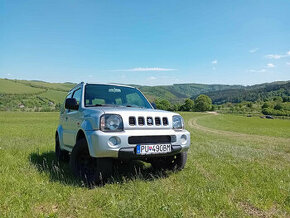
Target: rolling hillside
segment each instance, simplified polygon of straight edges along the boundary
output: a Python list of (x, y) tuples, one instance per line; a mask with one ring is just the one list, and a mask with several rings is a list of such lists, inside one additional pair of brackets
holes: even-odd
[[(227, 102), (238, 103), (242, 101), (252, 101), (265, 100), (272, 97), (276, 96), (287, 97), (289, 98), (290, 94), (290, 81), (282, 81), (284, 82), (279, 82), (267, 83), (251, 86), (243, 87), (235, 89), (231, 89), (211, 91), (206, 93), (212, 99), (213, 103), (218, 104), (222, 104)], [(193, 98), (197, 97), (197, 95), (195, 95), (191, 98)]]
[[(274, 96), (290, 96), (290, 81), (283, 82), (278, 82), (268, 83), (251, 86), (229, 85), (218, 85), (196, 84), (176, 84), (164, 86), (147, 86), (133, 85), (142, 91), (150, 101), (154, 101), (156, 99), (166, 99), (173, 103), (181, 103), (187, 98), (194, 98), (200, 94), (206, 94), (210, 96), (215, 104), (221, 104), (227, 102), (254, 101)], [(76, 84), (70, 83), (51, 83), (40, 81), (12, 80), (4, 79), (0, 79), (0, 110), (5, 111), (13, 111), (17, 110), (28, 111), (53, 111), (58, 109), (62, 103), (67, 93)]]
[(18, 110), (27, 111), (51, 111), (58, 110), (59, 106), (63, 101), (67, 93), (75, 84), (69, 83), (49, 83), (41, 81), (10, 80), (6, 79), (0, 79), (0, 110), (9, 111), (14, 111)]
[(165, 86), (145, 86), (133, 85), (138, 88), (151, 100), (153, 100), (157, 98), (161, 98), (166, 99), (174, 103), (182, 102), (185, 98), (189, 98), (193, 96), (197, 96), (200, 94), (230, 89), (238, 89), (242, 87), (243, 86), (237, 85), (215, 85), (199, 84), (192, 83), (188, 84), (176, 84)]
[(37, 88), (33, 87), (11, 80), (0, 79), (0, 93), (3, 94), (34, 94), (42, 92), (44, 90)]

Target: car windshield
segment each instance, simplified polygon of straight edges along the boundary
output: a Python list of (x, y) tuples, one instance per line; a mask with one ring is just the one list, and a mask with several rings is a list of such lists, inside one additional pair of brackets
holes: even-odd
[(120, 86), (108, 85), (103, 85), (89, 84), (85, 86), (85, 106), (87, 107), (106, 106), (114, 106), (135, 107), (148, 108), (152, 109), (152, 107), (145, 97), (144, 96), (140, 91), (134, 88)]

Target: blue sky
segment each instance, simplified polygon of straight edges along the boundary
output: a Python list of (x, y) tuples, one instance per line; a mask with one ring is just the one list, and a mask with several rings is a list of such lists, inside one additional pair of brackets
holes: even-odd
[(197, 1), (145, 0), (117, 1), (106, 0), (102, 1), (92, 0), (79, 1), (71, 0), (42, 0), (12, 1), (0, 0), (0, 78), (11, 78), (57, 82), (69, 81), (74, 82), (87, 81), (103, 83), (109, 82), (150, 85), (179, 83), (236, 84), (242, 84), (246, 85), (279, 80), (290, 80), (290, 1), (283, 0), (263, 1), (254, 0), (228, 1)]

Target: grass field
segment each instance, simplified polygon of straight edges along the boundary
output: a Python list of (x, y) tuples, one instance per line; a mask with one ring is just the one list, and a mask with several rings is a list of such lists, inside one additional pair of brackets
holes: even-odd
[(49, 217), (172, 217), (213, 216), (225, 216), (236, 217), (249, 216), (266, 217), (275, 216), (290, 217), (290, 121), (261, 119), (223, 115), (211, 115), (199, 113), (183, 113), (186, 123), (186, 127), (191, 133), (192, 144), (189, 152), (187, 165), (183, 171), (175, 173), (171, 172), (162, 173), (153, 171), (149, 164), (136, 163), (120, 167), (121, 174), (115, 175), (111, 182), (102, 187), (91, 189), (85, 188), (81, 182), (72, 178), (66, 164), (59, 165), (55, 163), (54, 154), (54, 134), (58, 120), (58, 113), (32, 113), (0, 112), (0, 217), (28, 217), (32, 216)]
[(290, 138), (290, 124), (289, 120), (283, 120), (277, 119), (273, 120), (269, 119), (262, 119), (259, 117), (253, 117), (245, 118), (245, 116), (241, 116), (226, 114), (228, 115), (210, 116), (206, 116), (200, 119), (199, 119), (197, 123), (203, 126), (215, 129), (223, 130), (228, 131), (239, 132), (249, 134), (253, 134), (269, 136), (274, 136), (279, 137)]

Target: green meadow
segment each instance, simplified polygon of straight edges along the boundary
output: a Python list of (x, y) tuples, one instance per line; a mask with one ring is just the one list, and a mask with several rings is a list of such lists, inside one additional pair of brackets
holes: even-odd
[(186, 127), (191, 133), (191, 147), (189, 152), (187, 165), (183, 171), (177, 172), (155, 172), (150, 165), (139, 162), (134, 162), (120, 165), (108, 184), (90, 189), (72, 177), (67, 164), (57, 164), (54, 157), (54, 136), (58, 121), (59, 113), (0, 112), (0, 217), (150, 217), (177, 217), (210, 216), (243, 217), (247, 216), (266, 217), (290, 217), (290, 120), (272, 120), (231, 115), (215, 115), (203, 113), (182, 113), (186, 122)]

